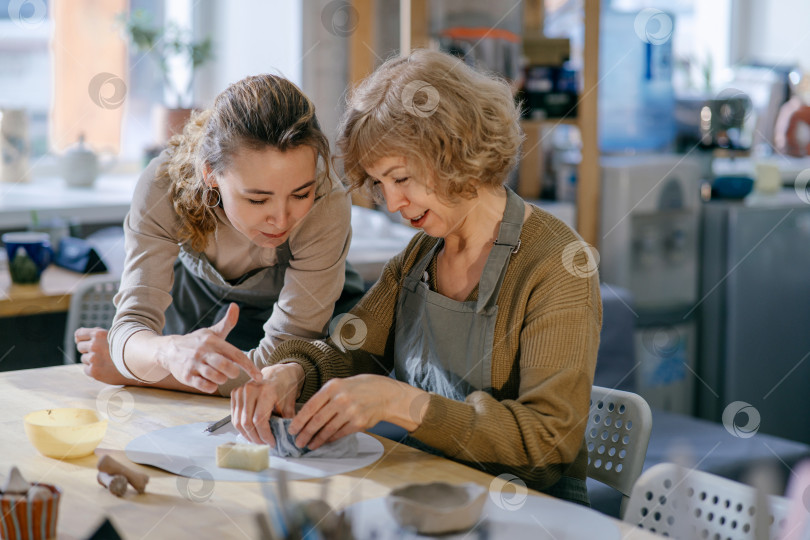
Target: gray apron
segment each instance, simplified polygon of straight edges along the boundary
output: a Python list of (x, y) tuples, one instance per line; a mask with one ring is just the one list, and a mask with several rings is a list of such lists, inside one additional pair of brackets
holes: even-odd
[[(230, 303), (235, 302), (241, 310), (237, 324), (225, 340), (243, 350), (250, 350), (256, 347), (265, 334), (263, 326), (270, 317), (283, 287), (285, 275), (292, 255), (287, 241), (276, 248), (277, 264), (249, 272), (235, 280), (227, 280), (217, 271), (204, 254), (192, 250), (183, 244), (174, 266), (174, 281), (172, 291), (172, 302), (165, 312), (164, 334), (185, 334), (200, 328), (211, 326), (224, 316)], [(363, 294), (362, 278), (346, 263), (346, 279), (341, 297), (336, 304), (334, 313), (348, 312)]]
[[(441, 240), (405, 275), (397, 306), (394, 351), (394, 373), (397, 379), (423, 390), (462, 402), (471, 392), (482, 391), (492, 394), (492, 357), (494, 333), (498, 310), (497, 299), (512, 253), (518, 252), (524, 216), (523, 200), (507, 187), (507, 203), (496, 241), (487, 259), (479, 284), (478, 299), (474, 301), (456, 301), (430, 289), (425, 270), (443, 244)], [(555, 496), (588, 504), (587, 492), (584, 481), (563, 476), (559, 482), (546, 490)], [(436, 454), (442, 454), (407, 435), (402, 442)]]
[(425, 271), (433, 258), (443, 245), (442, 239), (418, 262), (404, 278), (396, 310), (394, 361), (396, 378), (420, 389), (460, 401), (474, 391), (492, 392), (491, 367), (494, 332), (498, 309), (497, 298), (512, 252), (518, 248), (524, 213), (523, 201), (513, 192), (507, 189), (507, 203), (497, 239), (487, 259), (479, 284), (478, 299), (474, 301), (456, 301), (432, 290), (424, 279)]

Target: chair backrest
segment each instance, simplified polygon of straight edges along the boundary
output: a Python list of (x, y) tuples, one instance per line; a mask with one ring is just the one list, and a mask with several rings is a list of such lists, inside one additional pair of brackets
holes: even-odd
[(661, 463), (650, 468), (639, 478), (633, 490), (623, 520), (646, 530), (671, 537), (684, 539), (717, 538), (732, 540), (758, 540), (764, 538), (778, 538), (788, 512), (789, 502), (786, 498), (760, 494), (753, 487), (706, 472), (684, 468), (672, 463)]
[(586, 442), (588, 450), (588, 476), (614, 488), (623, 494), (622, 511), (623, 511), (635, 483), (643, 468), (652, 426), (652, 414), (649, 406), (643, 398), (635, 393), (595, 386), (592, 388), (588, 426), (586, 430)]
[(76, 349), (74, 341), (74, 331), (81, 327), (98, 327), (110, 329), (115, 312), (115, 307), (113, 303), (113, 298), (118, 291), (120, 281), (119, 277), (101, 276), (88, 277), (82, 280), (75, 290), (72, 295), (68, 313), (65, 334), (64, 348), (65, 358), (64, 362), (68, 364), (77, 362)]

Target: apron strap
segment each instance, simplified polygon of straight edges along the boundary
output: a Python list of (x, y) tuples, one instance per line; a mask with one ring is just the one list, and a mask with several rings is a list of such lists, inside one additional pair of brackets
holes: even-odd
[(285, 242), (276, 248), (276, 265), (288, 265), (290, 260), (292, 259), (292, 255), (289, 243), (289, 237)]
[(438, 248), (443, 245), (443, 239), (438, 239), (435, 245), (429, 250), (427, 254), (414, 265), (411, 270), (406, 276), (403, 283), (404, 287), (408, 288), (412, 292), (414, 292), (424, 273)]
[(504, 278), (509, 260), (512, 254), (517, 252), (520, 246), (520, 234), (523, 226), (524, 206), (522, 199), (506, 185), (507, 201), (503, 219), (500, 226), (498, 236), (488, 257), (479, 285), (479, 290), (476, 311), (483, 314), (496, 303), (498, 294)]
[[(499, 228), (498, 236), (489, 255), (479, 283), (479, 291), (476, 312), (483, 313), (495, 303), (502, 282), (504, 278), (510, 255), (518, 251), (520, 244), (520, 235), (523, 223), (524, 209), (523, 200), (506, 185), (507, 201), (503, 219)], [(418, 284), (435, 253), (443, 244), (443, 239), (439, 239), (432, 249), (412, 267), (411, 271), (407, 274), (403, 285), (413, 292)]]

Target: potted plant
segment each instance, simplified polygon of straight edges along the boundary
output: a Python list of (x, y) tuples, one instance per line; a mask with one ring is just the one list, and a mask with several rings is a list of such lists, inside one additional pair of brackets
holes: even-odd
[[(155, 25), (150, 14), (142, 9), (136, 9), (131, 14), (123, 13), (117, 17), (124, 27), (131, 43), (137, 51), (148, 54), (155, 62), (160, 71), (164, 87), (171, 93), (170, 106), (165, 107), (164, 116), (164, 136), (166, 141), (172, 135), (181, 131), (192, 111), (191, 95), (195, 72), (200, 67), (213, 58), (212, 42), (210, 36), (201, 41), (194, 41), (190, 31), (172, 23), (163, 26)], [(171, 68), (179, 64), (188, 66), (190, 75), (186, 84), (179, 80)]]

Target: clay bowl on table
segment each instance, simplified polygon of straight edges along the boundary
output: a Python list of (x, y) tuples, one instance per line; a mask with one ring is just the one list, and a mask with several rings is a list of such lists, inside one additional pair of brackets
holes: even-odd
[(41, 454), (56, 459), (74, 459), (91, 455), (105, 435), (108, 421), (104, 419), (100, 420), (95, 410), (76, 408), (56, 408), (37, 411), (27, 414), (24, 418), (25, 431), (29, 439)]
[(487, 489), (474, 483), (452, 484), (441, 482), (420, 484), (410, 484), (393, 490), (386, 498), (386, 505), (397, 522), (402, 528), (414, 530), (420, 534), (443, 534), (470, 529), (477, 523), (487, 496)]

